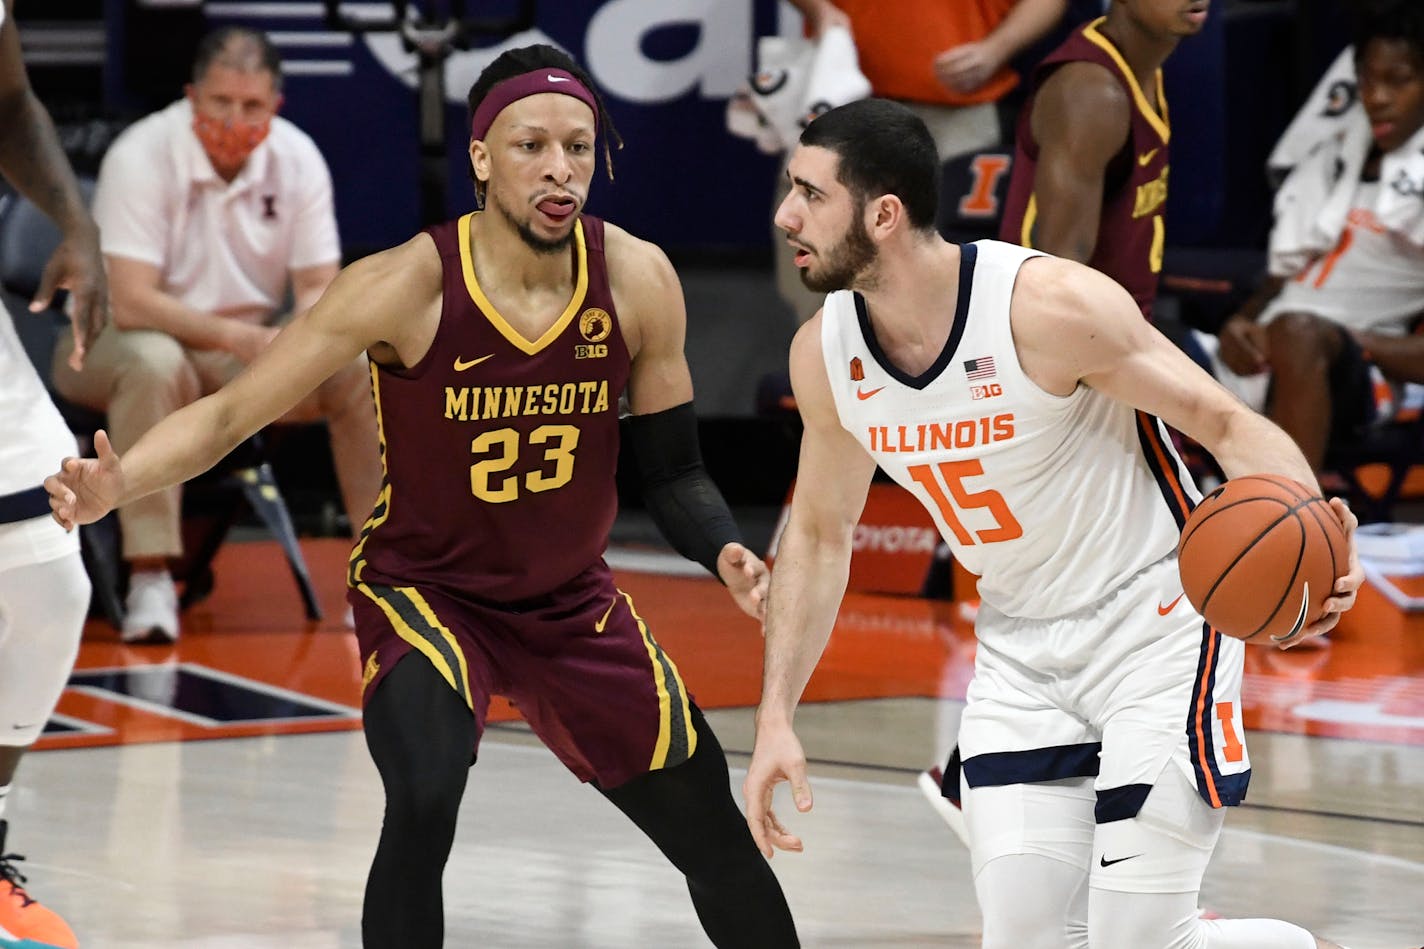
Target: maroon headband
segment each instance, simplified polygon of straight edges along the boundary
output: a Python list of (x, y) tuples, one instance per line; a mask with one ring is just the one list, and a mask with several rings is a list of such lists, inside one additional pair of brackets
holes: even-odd
[(596, 134), (598, 125), (598, 108), (594, 96), (581, 81), (563, 69), (545, 68), (518, 75), (502, 81), (493, 86), (478, 106), (472, 119), (471, 140), (483, 140), (498, 114), (514, 102), (526, 97), (542, 93), (556, 93), (571, 96), (586, 104), (594, 113)]

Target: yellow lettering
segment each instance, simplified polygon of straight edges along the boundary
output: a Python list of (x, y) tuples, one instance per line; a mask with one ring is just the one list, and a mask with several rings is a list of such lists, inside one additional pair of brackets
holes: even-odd
[(544, 404), (543, 409), (543, 414), (555, 414), (558, 409), (558, 399), (560, 387), (557, 383), (544, 386), (543, 395)]
[(591, 410), (591, 401), (596, 393), (597, 383), (591, 381), (579, 383), (577, 388), (583, 397), (581, 412), (587, 415)]
[(443, 416), (447, 419), (457, 419), (461, 421), (468, 421), (468, 405), (470, 389), (463, 387), (446, 387), (445, 412)]
[(523, 386), (508, 386), (503, 388), (504, 408), (503, 417), (508, 417), (520, 414), (520, 408), (525, 389)]
[(608, 410), (609, 404), (607, 382), (602, 380), (598, 385), (598, 393), (596, 402), (593, 409), (593, 413), (600, 413)]
[(562, 414), (572, 414), (576, 403), (578, 387), (575, 383), (566, 383), (560, 388), (558, 411)]
[(483, 411), (480, 419), (488, 419), (500, 417), (501, 395), (501, 390), (497, 388), (483, 388)]

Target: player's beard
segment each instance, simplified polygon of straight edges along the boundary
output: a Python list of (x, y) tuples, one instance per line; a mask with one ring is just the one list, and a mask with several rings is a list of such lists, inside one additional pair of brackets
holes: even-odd
[(853, 287), (875, 262), (878, 252), (876, 245), (865, 232), (860, 215), (856, 215), (842, 240), (825, 253), (821, 267), (813, 272), (813, 267), (802, 268), (800, 274), (802, 282), (809, 290), (819, 293), (829, 293)]
[[(520, 220), (505, 203), (498, 193), (491, 195), (494, 203), (504, 217), (514, 225), (522, 240), (536, 253), (551, 255), (563, 252), (570, 246), (574, 235), (574, 227), (570, 227), (569, 231), (561, 237), (550, 239), (542, 237), (535, 233), (528, 218)], [(575, 223), (579, 215), (575, 214)]]

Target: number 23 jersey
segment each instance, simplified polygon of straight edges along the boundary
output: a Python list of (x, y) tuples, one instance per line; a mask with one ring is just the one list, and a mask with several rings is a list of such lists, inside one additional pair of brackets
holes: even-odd
[(443, 259), (443, 300), (439, 326), (427, 355), (409, 369), (371, 365), (385, 478), (380, 496), (352, 554), (349, 582), (427, 585), (488, 602), (509, 603), (550, 594), (600, 562), (617, 508), (615, 477), (619, 447), (618, 403), (629, 377), (630, 357), (620, 331), (604, 260), (604, 222), (584, 214), (576, 224), (570, 251), (576, 286), (567, 306), (540, 339), (528, 340), (499, 314), (480, 287), (471, 255), (471, 215), (427, 229)]
[(888, 475), (914, 495), (930, 513), (957, 560), (979, 577), (980, 597), (1004, 615), (1035, 618), (1057, 617), (1092, 604), (1174, 549), (1185, 518), (1200, 497), (1159, 420), (1083, 385), (1064, 398), (1043, 391), (1020, 368), (1010, 326), (1010, 301), (1018, 268), (1036, 252), (997, 241), (962, 245), (958, 301), (949, 338), (936, 362), (917, 378), (895, 368), (877, 343), (863, 297), (848, 290), (828, 295), (821, 320), (823, 356), (840, 421)]

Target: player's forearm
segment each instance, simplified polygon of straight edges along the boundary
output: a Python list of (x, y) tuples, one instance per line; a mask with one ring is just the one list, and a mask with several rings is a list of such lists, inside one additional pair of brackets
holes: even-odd
[(1038, 41), (1061, 21), (1066, 11), (1068, 0), (1019, 0), (1004, 19), (990, 34), (988, 39), (998, 47), (1005, 60), (1011, 59), (1027, 47)]
[(33, 92), (27, 90), (10, 95), (0, 102), (0, 172), (22, 194), (53, 220), (66, 235), (94, 228), (68, 160), (59, 144), (52, 122)]
[(1280, 475), (1291, 478), (1318, 492), (1319, 486), (1315, 475), (1306, 459), (1290, 436), (1266, 418), (1243, 407), (1224, 420), (1220, 436), (1203, 443), (1215, 458), (1228, 478), (1265, 473)]
[(717, 566), (720, 554), (728, 543), (741, 543), (741, 534), (724, 498), (705, 470), (699, 446), (696, 416), (691, 401), (660, 412), (632, 416), (628, 421), (629, 442), (633, 449), (643, 481), (644, 495), (648, 509), (663, 536), (685, 557), (701, 564), (720, 579)]
[(116, 504), (116, 508), (166, 487), (185, 482), (209, 469), (257, 429), (243, 430), (227, 406), (230, 400), (220, 393), (199, 400), (166, 417), (146, 433), (121, 458), (125, 491)]
[(851, 549), (849, 537), (823, 538), (809, 531), (798, 530), (793, 521), (783, 536), (772, 577), (765, 634), (765, 650), (762, 697), (757, 714), (758, 721), (792, 721), (796, 706), (828, 642), (848, 580)]

